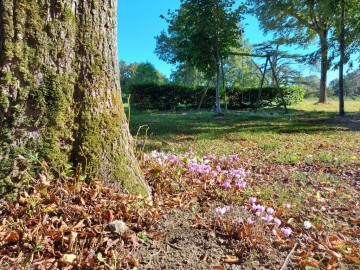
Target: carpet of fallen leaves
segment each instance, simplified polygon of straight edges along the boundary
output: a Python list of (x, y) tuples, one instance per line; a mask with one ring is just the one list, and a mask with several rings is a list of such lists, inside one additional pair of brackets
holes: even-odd
[[(360, 198), (359, 193), (360, 167), (350, 165), (337, 169), (319, 164), (283, 164), (265, 163), (254, 165), (240, 158), (236, 165), (247, 170), (247, 188), (227, 192), (216, 186), (210, 177), (197, 176), (185, 168), (148, 161), (143, 164), (144, 173), (153, 191), (152, 203), (139, 197), (120, 193), (109, 185), (97, 180), (88, 185), (76, 175), (60, 179), (52, 179), (45, 163), (43, 173), (21, 190), (14, 200), (2, 199), (0, 203), (0, 269), (7, 269), (224, 269), (357, 269), (360, 265)], [(292, 229), (291, 237), (270, 234), (272, 225), (262, 223), (257, 225), (244, 223), (235, 225), (233, 218), (239, 215), (248, 216), (240, 210), (250, 206), (249, 197), (257, 197), (260, 204), (275, 208), (275, 216), (281, 219), (283, 225)], [(113, 220), (123, 220), (131, 230), (121, 235), (111, 232), (107, 226)], [(229, 205), (231, 209), (229, 216), (218, 217), (214, 212), (214, 208)], [(312, 220), (313, 228), (305, 230), (303, 224), (304, 220)], [(305, 176), (305, 180), (289, 177), (292, 171)], [(287, 210), (283, 206), (283, 202), (291, 202), (292, 208)], [(335, 175), (338, 181), (328, 181)], [(282, 199), (284, 189), (288, 197)], [(208, 253), (205, 249), (207, 245), (211, 246)], [(170, 252), (169, 248), (178, 252)], [(197, 247), (204, 250), (200, 252)]]
[[(129, 264), (136, 264), (136, 260), (128, 257), (120, 252), (130, 246), (138, 245), (136, 233), (148, 229), (157, 218), (159, 214), (155, 208), (147, 207), (142, 200), (134, 196), (122, 194), (98, 181), (93, 181), (90, 185), (78, 180), (78, 176), (51, 180), (46, 170), (37, 180), (33, 179), (27, 188), (19, 193), (15, 201), (2, 199), (0, 209), (0, 269), (105, 269), (107, 260), (113, 266), (118, 257), (117, 269), (122, 269)], [(108, 223), (116, 219), (124, 221), (131, 230), (120, 237), (116, 234), (109, 232)], [(99, 261), (102, 255), (104, 262)]]

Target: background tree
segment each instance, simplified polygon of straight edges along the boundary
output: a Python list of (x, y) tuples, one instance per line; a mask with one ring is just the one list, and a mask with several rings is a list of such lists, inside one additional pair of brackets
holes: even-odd
[(330, 66), (329, 56), (329, 36), (330, 24), (329, 15), (327, 9), (330, 0), (278, 0), (273, 1), (257, 0), (250, 0), (251, 8), (251, 13), (256, 15), (260, 22), (262, 29), (266, 32), (274, 32), (277, 39), (286, 44), (297, 44), (303, 48), (314, 42), (318, 37), (319, 45), (319, 51), (309, 55), (313, 58), (319, 56), (321, 62), (319, 103), (326, 103), (326, 94), (327, 72)]
[[(356, 70), (358, 71), (354, 71), (347, 73), (344, 77), (344, 86), (343, 84), (344, 90), (344, 96), (347, 97), (351, 97), (355, 98), (360, 95), (360, 70)], [(329, 87), (335, 96), (339, 96), (339, 79), (337, 78), (329, 82)]]
[(0, 179), (20, 180), (26, 171), (31, 172), (31, 167), (26, 158), (32, 153), (36, 153), (39, 159), (48, 161), (55, 170), (60, 170), (65, 164), (72, 162), (82, 172), (92, 178), (96, 177), (114, 183), (123, 189), (135, 193), (149, 195), (150, 191), (145, 182), (132, 149), (132, 140), (123, 108), (120, 93), (116, 38), (116, 0), (97, 2), (80, 0), (76, 2), (70, 0), (58, 1), (38, 1), (28, 0), (20, 1), (2, 0), (0, 7), (0, 120)]
[(157, 45), (155, 51), (159, 58), (169, 63), (186, 63), (195, 67), (206, 75), (207, 78), (212, 78), (216, 73), (216, 111), (218, 115), (221, 111), (220, 106), (220, 86), (221, 60), (226, 58), (231, 48), (240, 46), (239, 41), (241, 36), (240, 19), (242, 8), (234, 8), (235, 1), (229, 0), (183, 0), (178, 11), (168, 13), (169, 18), (165, 19), (169, 24), (167, 32), (163, 31), (160, 35), (156, 37)]
[(129, 86), (137, 84), (159, 84), (164, 82), (167, 80), (165, 76), (158, 71), (154, 66), (154, 65), (148, 62), (142, 63), (132, 63), (128, 65), (123, 61), (120, 61), (120, 80), (122, 92), (124, 94), (129, 94)]
[(204, 86), (207, 82), (204, 73), (192, 66), (187, 63), (179, 63), (176, 67), (176, 69), (171, 71), (170, 80), (173, 82), (179, 85), (190, 87)]
[(132, 76), (133, 72), (130, 67), (130, 65), (127, 65), (125, 61), (121, 60), (120, 59), (119, 65), (120, 75), (120, 79), (121, 91), (123, 96), (128, 94), (129, 92), (130, 81)]
[(339, 113), (342, 117), (345, 113), (344, 104), (344, 66), (350, 59), (349, 55), (359, 48), (354, 49), (360, 42), (360, 38), (359, 34), (360, 30), (359, 0), (335, 0), (330, 3), (327, 11), (329, 15), (333, 18), (333, 43), (338, 44), (338, 48), (339, 49), (335, 50), (335, 54), (339, 55), (339, 61), (338, 65), (339, 73), (339, 87), (338, 91), (339, 101)]
[[(300, 77), (297, 82), (297, 84), (305, 89), (305, 98), (314, 98), (318, 96), (318, 91), (320, 83), (320, 79), (318, 76), (314, 75), (309, 75), (311, 76)], [(330, 94), (334, 93), (330, 91)]]
[(236, 88), (257, 87), (261, 77), (260, 73), (252, 61), (251, 57), (247, 56), (230, 55), (224, 62), (224, 66), (226, 77), (226, 86), (229, 88)]

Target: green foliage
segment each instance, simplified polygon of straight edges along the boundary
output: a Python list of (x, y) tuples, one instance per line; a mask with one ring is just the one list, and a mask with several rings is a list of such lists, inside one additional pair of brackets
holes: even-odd
[(158, 71), (154, 66), (154, 65), (148, 62), (144, 63), (132, 63), (128, 65), (123, 61), (120, 61), (120, 79), (121, 89), (123, 94), (129, 94), (129, 86), (136, 84), (149, 84), (153, 83), (158, 84), (163, 82), (166, 80), (165, 76)]
[[(360, 28), (360, 23), (359, 0), (331, 0), (329, 6), (329, 7), (326, 11), (332, 19), (332, 27), (333, 33), (331, 39), (332, 42), (338, 43), (342, 31), (341, 20), (340, 21), (342, 6), (346, 15), (344, 21), (345, 47), (345, 51), (346, 57), (345, 62), (349, 62), (351, 54), (358, 53), (358, 49), (360, 45), (360, 34), (359, 36)], [(341, 50), (335, 47), (335, 55), (339, 55)]]
[(222, 59), (226, 58), (231, 47), (239, 47), (239, 41), (241, 37), (241, 32), (239, 24), (241, 16), (242, 8), (233, 8), (235, 2), (230, 0), (219, 0), (215, 1), (211, 0), (187, 0), (182, 2), (180, 9), (176, 12), (169, 12), (169, 18), (165, 20), (169, 23), (168, 32), (162, 32), (161, 35), (156, 37), (157, 45), (155, 52), (163, 60), (170, 63), (188, 63), (211, 76), (215, 74), (216, 70), (216, 64), (213, 59), (219, 56), (215, 54), (220, 53)]
[(181, 64), (177, 65), (176, 70), (173, 70), (170, 76), (171, 81), (178, 85), (182, 85), (188, 87), (195, 87), (206, 84), (207, 82), (204, 73), (200, 71), (191, 65), (187, 63), (179, 63)]
[(191, 95), (197, 93), (191, 88), (185, 87), (172, 84), (156, 85), (158, 84), (144, 84), (142, 85), (132, 85), (130, 88), (132, 104), (130, 105), (135, 108), (141, 110), (147, 110), (151, 109), (166, 110), (174, 109), (180, 104), (188, 105), (193, 106), (192, 102), (196, 99)]
[(216, 83), (216, 93), (217, 113), (220, 113), (220, 98), (219, 94), (220, 84), (220, 67), (221, 61), (227, 58), (231, 49), (241, 47), (241, 37), (242, 31), (240, 25), (240, 21), (243, 10), (242, 6), (235, 8), (235, 1), (231, 0), (183, 0), (179, 9), (175, 12), (169, 12), (166, 20), (169, 24), (167, 32), (163, 31), (156, 39), (157, 43), (155, 52), (161, 60), (174, 64), (179, 63), (186, 63), (204, 73), (209, 80), (216, 74), (217, 78)]
[(314, 42), (318, 42), (318, 50), (309, 54), (304, 58), (311, 64), (321, 62), (321, 70), (320, 91), (319, 102), (326, 103), (326, 75), (330, 65), (330, 60), (328, 55), (329, 45), (329, 37), (331, 26), (333, 20), (329, 15), (329, 6), (332, 0), (317, 0), (313, 1), (301, 0), (277, 0), (273, 1), (255, 0), (248, 1), (251, 6), (250, 11), (253, 14), (259, 19), (261, 27), (265, 33), (273, 32), (277, 43), (282, 44), (295, 44), (305, 48)]
[[(356, 71), (350, 72), (344, 76), (344, 92), (345, 96), (351, 97), (360, 96), (360, 69)], [(337, 96), (339, 92), (339, 81), (338, 79), (334, 79), (329, 83), (329, 87), (333, 92), (333, 94)]]
[[(153, 84), (148, 84), (144, 85), (133, 85), (131, 88), (132, 106), (137, 109), (142, 110), (169, 110), (183, 108), (195, 108), (197, 107), (206, 88), (204, 87), (192, 88), (170, 84), (159, 85)], [(247, 107), (253, 107), (255, 104), (257, 99), (259, 88), (232, 88), (227, 90), (228, 106), (229, 109), (237, 109)], [(266, 87), (262, 89), (262, 95), (260, 103), (260, 107), (277, 106), (281, 106), (281, 98), (279, 89), (275, 87)], [(305, 91), (302, 87), (282, 87), (286, 104), (291, 105), (295, 104), (303, 100)], [(207, 90), (202, 106), (207, 109), (213, 109), (214, 105), (215, 89), (212, 87)]]

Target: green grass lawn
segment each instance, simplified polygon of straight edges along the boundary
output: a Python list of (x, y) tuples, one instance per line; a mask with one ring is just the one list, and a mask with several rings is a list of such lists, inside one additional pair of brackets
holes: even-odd
[(221, 118), (216, 118), (213, 112), (203, 111), (184, 111), (172, 112), (150, 111), (141, 112), (132, 110), (130, 125), (131, 132), (140, 146), (145, 144), (144, 151), (156, 150), (168, 152), (180, 152), (193, 151), (199, 154), (213, 153), (218, 155), (239, 153), (255, 160), (278, 162), (321, 162), (337, 164), (359, 164), (360, 138), (359, 132), (360, 128), (360, 101), (349, 101), (345, 104), (348, 114), (343, 119), (337, 116), (337, 102), (333, 101), (327, 104), (316, 104), (314, 100), (306, 100), (300, 104), (289, 107), (290, 114), (286, 114), (280, 109), (262, 109), (255, 113), (251, 111), (232, 111), (227, 113)]

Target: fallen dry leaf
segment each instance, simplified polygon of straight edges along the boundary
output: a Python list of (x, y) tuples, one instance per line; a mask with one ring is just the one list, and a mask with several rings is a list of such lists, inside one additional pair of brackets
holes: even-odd
[(61, 259), (62, 262), (67, 263), (71, 263), (69, 264), (73, 263), (76, 258), (76, 255), (74, 254), (64, 254)]
[(76, 239), (78, 235), (78, 233), (77, 232), (73, 232), (73, 231), (70, 233), (69, 246), (68, 248), (71, 253), (73, 251), (73, 247), (75, 243)]
[(309, 259), (307, 259), (300, 262), (300, 264), (301, 267), (309, 266), (314, 267), (318, 267), (319, 263), (318, 261)]
[(18, 241), (19, 241), (19, 236), (17, 232), (15, 231), (11, 231), (4, 237), (3, 241), (6, 243), (14, 243)]
[(133, 258), (127, 258), (128, 263), (129, 263), (136, 267), (139, 266), (139, 261), (137, 259)]
[(353, 263), (358, 264), (360, 264), (360, 258), (356, 257), (354, 257), (349, 255), (345, 257), (347, 258), (347, 259)]
[(338, 260), (338, 261), (342, 259), (342, 255), (341, 254), (329, 249), (329, 250), (326, 251), (335, 259)]
[(108, 211), (103, 212), (102, 217), (108, 222), (112, 222), (114, 220), (114, 216), (112, 211), (110, 210), (106, 210)]
[(237, 263), (239, 262), (239, 258), (235, 256), (229, 255), (225, 255), (227, 256), (223, 256), (222, 259), (225, 263)]

